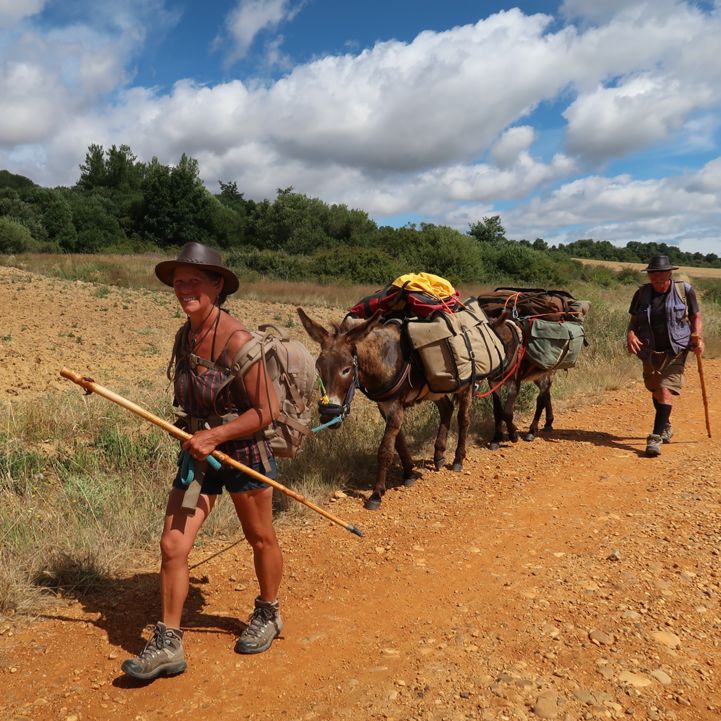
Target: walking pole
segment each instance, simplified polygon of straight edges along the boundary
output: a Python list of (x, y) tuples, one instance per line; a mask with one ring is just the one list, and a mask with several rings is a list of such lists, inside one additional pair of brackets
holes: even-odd
[[(85, 389), (88, 394), (94, 392), (119, 405), (161, 428), (180, 440), (189, 440), (192, 436), (171, 423), (162, 419), (143, 408), (95, 382), (90, 378), (82, 376), (68, 368), (62, 368), (60, 372), (61, 376), (72, 381)], [(363, 534), (359, 528), (336, 517), (313, 503), (300, 494), (228, 456), (221, 451), (215, 450), (211, 455), (220, 462), (233, 467), (251, 476), (261, 482), (267, 484), (356, 535), (362, 538)]]
[(696, 356), (701, 388), (705, 415), (705, 420), (708, 438), (712, 438), (710, 423), (708, 403), (707, 395), (704, 377), (701, 354), (697, 352)]

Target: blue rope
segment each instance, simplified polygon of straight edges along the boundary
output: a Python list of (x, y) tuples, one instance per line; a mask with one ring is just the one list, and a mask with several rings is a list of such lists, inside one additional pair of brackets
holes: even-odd
[(327, 422), (320, 425), (316, 427), (311, 429), (313, 432), (317, 432), (343, 420), (343, 416), (336, 416), (336, 417)]
[[(187, 451), (183, 450), (179, 459), (180, 473), (180, 481), (183, 486), (189, 486), (195, 478), (195, 461)], [(212, 456), (208, 456), (205, 460), (216, 471), (221, 468), (221, 464), (217, 459)]]

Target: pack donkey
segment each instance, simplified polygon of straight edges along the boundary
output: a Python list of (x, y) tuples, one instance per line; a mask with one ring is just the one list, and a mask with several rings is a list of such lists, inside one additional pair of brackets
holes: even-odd
[[(503, 440), (503, 424), (505, 423), (509, 440), (515, 443), (519, 438), (518, 428), (514, 422), (515, 404), (523, 382), (534, 382), (538, 389), (535, 411), (530, 426), (523, 439), (530, 442), (537, 436), (541, 416), (545, 413), (544, 432), (552, 431), (554, 418), (551, 396), (551, 390), (556, 369), (541, 367), (525, 353), (526, 349), (528, 326), (518, 319), (509, 319), (508, 307), (500, 307), (488, 297), (478, 299), (488, 316), (495, 317), (491, 324), (492, 328), (502, 340), (506, 353), (502, 366), (488, 377), (488, 381), (491, 388), (494, 418), (494, 435), (489, 445), (492, 450), (497, 450)], [(588, 312), (591, 304), (587, 301), (574, 301), (573, 311), (562, 310), (537, 314), (549, 320), (559, 321), (571, 319), (582, 320)], [(500, 390), (505, 387), (507, 391), (505, 403), (501, 399)], [(533, 291), (536, 296), (545, 296), (544, 291)]]
[[(402, 341), (400, 323), (382, 323), (380, 310), (366, 320), (348, 317), (340, 324), (334, 324), (331, 332), (309, 317), (300, 307), (296, 309), (307, 334), (321, 346), (316, 366), (329, 400), (320, 406), (321, 423), (347, 415), (356, 389), (376, 403), (385, 422), (385, 430), (378, 450), (376, 477), (372, 493), (364, 505), (368, 509), (379, 509), (386, 487), (388, 470), (395, 448), (402, 464), (404, 485), (410, 485), (415, 481), (414, 464), (407, 447), (402, 428), (405, 409), (418, 402), (428, 400), (435, 402), (440, 414), (440, 423), (434, 447), (434, 466), (439, 471), (445, 463), (446, 442), (455, 404), (450, 395), (430, 392), (421, 369), (412, 360), (410, 351)], [(458, 404), (458, 440), (452, 467), (456, 471), (461, 470), (466, 453), (466, 440), (469, 425), (472, 387), (468, 385), (457, 392)]]

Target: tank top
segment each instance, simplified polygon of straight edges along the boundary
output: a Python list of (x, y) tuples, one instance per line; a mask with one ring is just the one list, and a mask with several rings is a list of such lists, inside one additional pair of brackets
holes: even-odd
[[(211, 369), (198, 366), (194, 369), (191, 360), (192, 355), (188, 346), (187, 333), (178, 350), (174, 378), (175, 405), (180, 407), (188, 416), (200, 419), (207, 419), (211, 427), (221, 424), (220, 417), (230, 413), (240, 415), (250, 408), (249, 404), (239, 399), (233, 389), (234, 375), (230, 369), (231, 359), (227, 358), (228, 341), (224, 346)], [(220, 445), (218, 449), (232, 458), (246, 465), (256, 465), (263, 462), (255, 438), (232, 439)], [(264, 441), (268, 458), (272, 457), (269, 442)]]

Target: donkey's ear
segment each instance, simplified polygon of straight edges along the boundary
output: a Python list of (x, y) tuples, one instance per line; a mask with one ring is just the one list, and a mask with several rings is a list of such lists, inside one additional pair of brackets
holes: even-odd
[(382, 316), (382, 310), (378, 309), (372, 316), (365, 321), (351, 328), (346, 332), (345, 336), (348, 341), (352, 343), (357, 343), (368, 335), (372, 330), (376, 328), (380, 321)]
[(315, 321), (310, 318), (299, 306), (296, 310), (305, 329), (309, 336), (319, 344), (322, 344), (324, 340), (329, 336), (328, 331)]

